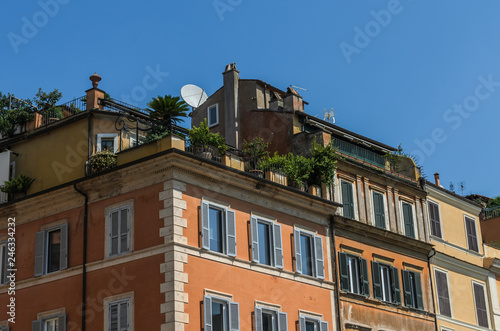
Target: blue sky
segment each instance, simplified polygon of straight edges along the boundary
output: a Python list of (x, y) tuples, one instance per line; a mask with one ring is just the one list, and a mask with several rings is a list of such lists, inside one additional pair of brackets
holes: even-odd
[[(322, 118), (322, 109), (334, 108), (337, 125), (393, 146), (402, 144), (405, 151), (416, 156), (429, 180), (439, 171), (443, 185), (465, 183), (465, 194), (472, 193), (495, 196), (500, 194), (500, 182), (496, 166), (500, 156), (493, 144), (500, 119), (500, 41), (498, 37), (500, 4), (496, 1), (448, 0), (435, 1), (409, 0), (336, 1), (310, 2), (301, 1), (273, 2), (255, 0), (153, 1), (101, 1), (51, 0), (23, 3), (7, 0), (0, 4), (3, 14), (0, 37), (0, 91), (24, 98), (33, 97), (39, 87), (48, 92), (56, 88), (63, 93), (64, 102), (80, 96), (91, 86), (88, 77), (96, 71), (103, 79), (99, 86), (114, 97), (142, 107), (154, 96), (168, 94), (179, 95), (181, 86), (190, 83), (202, 86), (210, 95), (222, 85), (222, 72), (226, 64), (236, 62), (242, 78), (261, 79), (282, 89), (292, 84), (309, 90), (300, 92), (309, 104), (305, 111)], [(143, 80), (149, 75), (155, 79)]]

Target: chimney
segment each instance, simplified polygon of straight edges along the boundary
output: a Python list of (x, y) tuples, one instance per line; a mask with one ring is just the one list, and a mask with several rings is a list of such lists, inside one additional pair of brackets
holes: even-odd
[(92, 82), (92, 86), (94, 87), (86, 91), (87, 95), (86, 109), (89, 110), (94, 109), (98, 109), (103, 110), (103, 106), (98, 104), (98, 100), (100, 99), (104, 99), (104, 94), (105, 92), (97, 88), (98, 84), (101, 79), (101, 77), (95, 73), (95, 74), (89, 77), (89, 78)]
[(438, 186), (442, 186), (440, 184), (440, 180), (439, 173), (436, 172), (434, 175), (435, 180), (435, 184)]
[(276, 92), (275, 91), (271, 91), (271, 97), (269, 103), (269, 109), (274, 110), (282, 110), (283, 108), (283, 100), (281, 96)]
[(302, 98), (294, 88), (288, 87), (284, 99), (284, 107), (285, 111), (293, 111), (293, 112), (297, 111), (304, 112), (304, 107)]
[(224, 134), (227, 144), (236, 148), (240, 148), (240, 120), (238, 104), (239, 104), (239, 72), (236, 67), (235, 62), (227, 65), (223, 74), (224, 92), (224, 110), (225, 130)]

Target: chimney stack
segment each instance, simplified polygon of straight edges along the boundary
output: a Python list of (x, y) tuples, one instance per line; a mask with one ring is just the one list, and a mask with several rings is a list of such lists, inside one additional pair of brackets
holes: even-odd
[(439, 173), (436, 172), (434, 175), (435, 180), (435, 184), (438, 186), (442, 186), (440, 184), (440, 180)]
[(239, 104), (239, 72), (236, 67), (235, 62), (227, 65), (223, 74), (224, 90), (224, 117), (225, 123), (224, 134), (227, 144), (236, 148), (240, 148), (240, 120), (238, 104)]
[(89, 78), (92, 82), (92, 88), (86, 91), (87, 95), (86, 108), (88, 110), (95, 109), (99, 109), (103, 110), (103, 106), (98, 104), (98, 100), (100, 99), (104, 99), (104, 94), (105, 92), (97, 88), (100, 80), (101, 82), (101, 77), (95, 73), (95, 74), (89, 77)]
[(304, 112), (304, 106), (302, 98), (296, 90), (290, 87), (288, 87), (284, 99), (283, 98), (284, 103), (284, 107), (285, 111), (291, 111), (296, 112), (294, 111)]

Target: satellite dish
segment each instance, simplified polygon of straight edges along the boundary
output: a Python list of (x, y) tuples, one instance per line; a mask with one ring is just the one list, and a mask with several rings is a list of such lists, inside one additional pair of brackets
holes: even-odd
[(208, 97), (205, 91), (199, 87), (195, 85), (189, 84), (185, 85), (181, 88), (181, 96), (184, 101), (190, 106), (194, 108), (198, 107), (206, 101)]

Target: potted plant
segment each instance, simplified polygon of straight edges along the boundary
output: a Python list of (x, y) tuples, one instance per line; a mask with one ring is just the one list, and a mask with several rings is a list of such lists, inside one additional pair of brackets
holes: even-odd
[(327, 146), (323, 146), (314, 141), (311, 148), (311, 154), (313, 162), (312, 167), (312, 171), (310, 179), (310, 183), (316, 188), (312, 190), (317, 191), (315, 195), (319, 195), (318, 192), (321, 192), (319, 187), (323, 184), (330, 185), (333, 183), (334, 174), (335, 176), (336, 163), (339, 158), (338, 154), (336, 153), (337, 149), (331, 141)]
[(117, 162), (116, 158), (116, 154), (113, 153), (107, 150), (103, 150), (105, 151), (100, 151), (91, 156), (87, 164), (87, 170), (88, 174), (92, 174), (106, 170), (115, 167)]
[(251, 142), (244, 141), (243, 147), (243, 151), (244, 155), (248, 157), (250, 166), (250, 172), (255, 174), (260, 177), (263, 177), (263, 171), (257, 167), (262, 158), (270, 156), (267, 150), (270, 143), (265, 143), (263, 139), (259, 137), (255, 137)]
[(31, 185), (34, 181), (34, 179), (27, 176), (21, 173), (17, 178), (12, 178), (8, 181), (4, 181), (4, 186), (0, 188), (1, 192), (7, 193), (13, 195), (13, 198), (16, 199), (26, 195), (27, 190), (29, 189)]
[(285, 165), (285, 172), (292, 185), (301, 190), (305, 191), (307, 187), (307, 182), (312, 172), (313, 168), (313, 159), (309, 158), (299, 155), (298, 156), (291, 153), (287, 154), (287, 161)]
[(193, 128), (188, 130), (187, 137), (194, 154), (201, 155), (206, 158), (212, 159), (213, 155), (213, 148), (216, 148), (219, 155), (222, 155), (228, 148), (225, 143), (225, 139), (217, 133), (212, 133), (209, 129), (205, 118), (204, 121), (200, 123), (200, 126), (198, 127), (193, 126)]
[(188, 105), (178, 97), (174, 97), (170, 95), (166, 95), (163, 97), (159, 96), (148, 103), (150, 117), (153, 123), (151, 132), (146, 139), (146, 143), (152, 142), (160, 139), (172, 133), (174, 125), (176, 125), (186, 117), (189, 110)]

